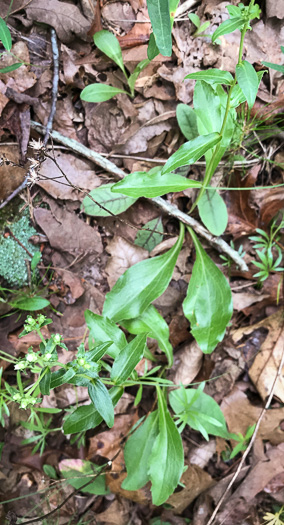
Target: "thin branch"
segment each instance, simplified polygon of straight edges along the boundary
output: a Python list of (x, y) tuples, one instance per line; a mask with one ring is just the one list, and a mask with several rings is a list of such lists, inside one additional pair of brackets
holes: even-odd
[[(243, 455), (240, 463), (233, 477), (227, 487), (224, 493), (220, 499), (212, 515), (207, 524), (208, 525), (212, 525), (214, 522), (217, 514), (229, 491), (235, 482), (243, 466), (245, 461), (251, 450), (260, 426), (262, 420), (266, 412), (269, 408), (273, 397), (277, 381), (279, 377), (281, 377), (284, 364), (284, 348), (282, 354), (279, 366), (272, 385), (269, 396), (265, 405), (259, 417), (254, 431), (249, 444), (246, 450)], [(229, 516), (230, 512), (229, 511), (225, 519)], [(280, 333), (279, 338), (282, 334)]]
[(52, 94), (52, 98), (51, 107), (50, 111), (43, 141), (43, 145), (46, 146), (52, 127), (54, 117), (56, 110), (56, 105), (58, 93), (59, 71), (59, 53), (58, 49), (57, 38), (55, 30), (51, 27), (51, 42), (53, 61), (53, 75)]
[[(222, 238), (213, 236), (197, 221), (181, 211), (174, 205), (159, 197), (148, 199), (153, 202), (161, 209), (168, 214), (174, 217), (180, 221), (192, 227), (199, 235), (205, 239), (220, 252), (227, 254), (239, 267), (241, 271), (248, 271), (248, 268), (245, 262), (236, 251), (231, 248)], [(116, 179), (120, 180), (126, 176), (123, 170), (122, 170), (113, 163), (96, 152), (81, 144), (77, 141), (64, 136), (60, 133), (56, 131), (51, 131), (50, 136), (56, 141), (69, 148), (80, 155), (90, 160), (101, 167), (106, 171), (112, 174)], [(45, 130), (44, 126), (31, 120), (31, 127), (39, 133), (44, 134)]]

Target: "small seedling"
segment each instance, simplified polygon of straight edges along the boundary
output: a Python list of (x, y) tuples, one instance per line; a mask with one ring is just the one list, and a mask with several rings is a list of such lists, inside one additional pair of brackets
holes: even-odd
[(277, 224), (277, 218), (273, 220), (270, 229), (269, 234), (263, 230), (258, 228), (255, 231), (260, 235), (256, 236), (251, 236), (250, 240), (255, 241), (254, 248), (260, 261), (252, 261), (253, 264), (259, 268), (259, 272), (253, 275), (258, 278), (258, 282), (261, 283), (267, 279), (271, 272), (280, 272), (284, 271), (284, 268), (279, 266), (281, 264), (283, 256), (281, 249), (278, 245), (280, 238), (280, 231), (284, 226), (284, 219), (283, 216), (279, 224)]
[[(197, 14), (193, 13), (189, 13), (188, 16), (190, 20), (194, 25), (196, 29), (192, 36), (195, 38), (200, 37), (206, 37), (212, 39), (212, 34), (208, 34), (204, 32), (209, 28), (211, 22), (207, 21), (202, 24), (200, 18)], [(221, 44), (221, 40), (217, 38), (215, 42), (217, 44)]]
[[(2, 42), (3, 46), (4, 47), (6, 51), (2, 53), (0, 53), (0, 57), (8, 53), (9, 55), (14, 56), (18, 61), (19, 59), (11, 52), (12, 46), (12, 40), (10, 31), (6, 23), (3, 18), (0, 17), (0, 42)], [(2, 74), (11, 72), (17, 69), (22, 66), (25, 62), (17, 62), (9, 66), (2, 68), (0, 68), (0, 73)]]

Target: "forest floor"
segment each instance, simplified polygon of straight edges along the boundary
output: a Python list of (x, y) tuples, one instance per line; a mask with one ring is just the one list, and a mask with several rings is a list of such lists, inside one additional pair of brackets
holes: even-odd
[[(173, 28), (173, 53), (170, 59), (159, 54), (143, 71), (137, 81), (133, 99), (123, 94), (99, 104), (84, 102), (79, 97), (83, 88), (95, 81), (123, 88), (123, 76), (118, 67), (93, 45), (92, 35), (103, 28), (112, 31), (119, 39), (125, 66), (131, 73), (139, 61), (147, 58), (147, 46), (151, 29), (145, 0), (112, 1), (74, 0), (13, 0), (8, 21), (13, 39), (12, 53), (27, 64), (0, 76), (0, 204), (25, 180), (30, 160), (37, 150), (30, 148), (30, 140), (44, 139), (38, 124), (46, 125), (50, 114), (54, 76), (50, 26), (56, 31), (59, 54), (59, 83), (53, 129), (61, 134), (49, 139), (36, 182), (23, 190), (0, 210), (0, 233), (3, 240), (21, 217), (28, 217), (33, 227), (31, 242), (42, 254), (37, 282), (19, 287), (10, 282), (1, 266), (0, 327), (0, 349), (17, 358), (25, 355), (30, 346), (38, 347), (40, 341), (31, 334), (19, 339), (27, 312), (10, 304), (37, 296), (45, 297), (51, 304), (43, 312), (54, 321), (48, 328), (50, 333), (61, 333), (70, 353), (62, 350), (61, 360), (71, 360), (86, 334), (85, 309), (101, 314), (106, 294), (125, 271), (135, 263), (162, 253), (173, 245), (178, 234), (178, 221), (158, 208), (150, 199), (139, 199), (122, 214), (97, 217), (82, 212), (81, 204), (87, 192), (115, 180), (115, 166), (126, 172), (146, 171), (164, 162), (185, 140), (176, 118), (177, 104), (192, 105), (195, 80), (183, 81), (186, 74), (214, 67), (234, 73), (239, 43), (239, 32), (221, 37), (221, 45), (213, 45), (207, 36), (194, 37), (195, 28), (188, 18), (188, 12), (197, 13), (202, 22), (210, 21), (207, 31), (210, 35), (227, 16), (226, 2), (204, 0), (181, 3)], [(223, 340), (212, 354), (204, 355), (194, 341), (182, 308), (195, 257), (194, 247), (188, 238), (180, 253), (171, 282), (165, 293), (154, 302), (168, 324), (175, 362), (167, 376), (177, 384), (206, 382), (205, 391), (220, 404), (230, 432), (245, 434), (258, 420), (277, 373), (284, 349), (283, 300), (283, 272), (271, 272), (260, 287), (252, 261), (257, 259), (254, 237), (258, 227), (270, 234), (272, 222), (284, 208), (284, 174), (283, 127), (284, 81), (281, 72), (269, 70), (261, 82), (257, 99), (248, 120), (240, 113), (245, 132), (240, 144), (237, 137), (216, 175), (215, 185), (254, 189), (221, 192), (228, 210), (228, 226), (222, 238), (242, 254), (248, 270), (244, 272), (229, 258), (224, 259), (212, 244), (202, 240), (203, 247), (229, 280), (232, 292), (234, 311), (231, 324)], [(239, 464), (244, 450), (229, 460), (228, 442), (212, 435), (208, 442), (198, 432), (187, 427), (182, 433), (187, 469), (182, 478), (183, 483), (163, 507), (153, 507), (148, 487), (130, 493), (120, 488), (124, 465), (122, 453), (106, 476), (108, 493), (99, 495), (78, 491), (69, 498), (74, 488), (61, 478), (66, 468), (83, 471), (87, 461), (102, 464), (120, 450), (125, 437), (137, 420), (151, 409), (153, 392), (145, 388), (138, 408), (134, 403), (137, 389), (130, 387), (117, 405), (114, 427), (106, 431), (104, 424), (73, 439), (60, 431), (48, 433), (41, 454), (29, 440), (41, 434), (27, 426), (28, 412), (11, 403), (9, 417), (4, 416), (5, 427), (0, 428), (1, 456), (0, 488), (1, 500), (0, 521), (4, 524), (30, 523), (43, 514), (52, 514), (37, 522), (42, 524), (171, 525), (206, 525)], [(284, 383), (280, 376), (270, 405), (261, 421), (257, 436), (236, 482), (227, 495), (214, 523), (261, 525), (267, 512), (277, 512), (284, 502)], [(261, 1), (262, 14), (246, 37), (244, 51), (246, 59), (260, 72), (263, 60), (281, 64), (280, 44), (284, 45), (282, 1)], [(66, 410), (89, 401), (87, 388), (62, 385), (43, 398), (42, 407), (60, 409), (52, 418), (49, 429), (60, 427)], [(191, 208), (194, 190), (190, 189), (163, 197), (187, 214)], [(68, 139), (73, 139), (106, 159), (107, 169), (74, 150)], [(145, 224), (154, 220), (160, 225), (155, 237), (135, 243), (137, 234)], [(3, 380), (14, 385), (16, 373), (11, 363), (2, 356)], [(202, 180), (206, 164), (201, 160), (187, 169), (191, 178)], [(164, 365), (167, 359), (159, 352), (156, 340), (149, 338), (149, 349)], [(11, 0), (1, 0), (0, 16), (6, 18)], [(14, 57), (2, 55), (0, 67), (7, 67), (15, 61)], [(283, 252), (283, 236), (279, 231), (278, 247)], [(25, 270), (25, 252), (20, 255)], [(200, 220), (196, 209), (192, 217)], [(143, 373), (143, 361), (137, 371)]]

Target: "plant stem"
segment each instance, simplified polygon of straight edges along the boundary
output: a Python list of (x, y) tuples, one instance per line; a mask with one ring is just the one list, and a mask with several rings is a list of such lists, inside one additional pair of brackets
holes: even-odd
[[(213, 176), (215, 171), (214, 166), (215, 159), (219, 152), (221, 145), (222, 139), (215, 148), (207, 169), (204, 180), (203, 185), (196, 200), (193, 204), (189, 213), (193, 211), (202, 197)], [(223, 138), (223, 134), (227, 123), (230, 107), (230, 104), (232, 91), (237, 82), (235, 78), (228, 92), (227, 98), (227, 102), (224, 116), (222, 126), (220, 132), (221, 137)], [(241, 64), (242, 60), (244, 41), (245, 35), (248, 29), (249, 24), (250, 20), (248, 19), (241, 31), (241, 36), (239, 50), (238, 61), (237, 65)], [(250, 8), (254, 5), (254, 0), (251, 0), (249, 8)]]

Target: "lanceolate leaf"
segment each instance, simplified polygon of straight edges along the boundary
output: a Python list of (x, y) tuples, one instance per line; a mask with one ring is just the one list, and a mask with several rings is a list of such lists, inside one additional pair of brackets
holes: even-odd
[[(63, 426), (63, 430), (65, 434), (71, 434), (85, 431), (94, 428), (100, 424), (103, 420), (102, 416), (99, 413), (93, 404), (92, 404), (79, 407), (70, 415), (66, 418)], [(109, 393), (112, 400), (113, 406), (116, 406), (124, 391), (122, 387), (114, 387), (110, 389)]]
[(146, 249), (150, 252), (163, 240), (163, 225), (161, 216), (154, 219), (146, 223), (138, 232), (135, 239), (134, 243), (139, 246)]
[(128, 79), (128, 84), (131, 90), (134, 90), (135, 84), (136, 81), (139, 75), (142, 71), (150, 62), (150, 60), (148, 59), (144, 59), (138, 63), (133, 72)]
[(111, 191), (113, 184), (107, 184), (100, 187), (90, 191), (89, 193), (92, 198), (88, 196), (85, 197), (82, 204), (82, 209), (87, 215), (104, 217), (113, 215), (117, 215), (124, 212), (127, 209), (137, 200), (119, 193), (116, 195)]
[(222, 23), (220, 25), (215, 31), (213, 34), (212, 39), (213, 44), (217, 39), (219, 37), (223, 35), (231, 33), (237, 29), (242, 29), (244, 25), (245, 21), (242, 17), (233, 17), (232, 19), (226, 20)]
[(188, 16), (190, 20), (195, 26), (198, 29), (200, 27), (201, 23), (199, 16), (194, 13), (189, 13)]
[(118, 280), (113, 288), (106, 296), (102, 315), (106, 316), (116, 322), (126, 319), (132, 319), (137, 317), (157, 298), (165, 291), (171, 279), (175, 264), (183, 242), (184, 232), (184, 227), (181, 223), (179, 238), (173, 247), (163, 255), (142, 261), (129, 268)]
[(97, 47), (106, 55), (114, 61), (120, 68), (123, 72), (127, 78), (127, 75), (124, 66), (122, 54), (121, 49), (119, 42), (113, 33), (104, 30), (97, 32), (94, 36), (94, 42)]
[(154, 33), (151, 33), (149, 40), (147, 51), (147, 55), (149, 60), (151, 61), (152, 60), (157, 56), (158, 56), (160, 52), (158, 47), (157, 46), (155, 38)]
[(90, 383), (88, 387), (88, 391), (90, 398), (98, 412), (102, 417), (106, 423), (110, 428), (114, 425), (114, 409), (113, 405), (112, 400), (108, 391), (104, 384), (98, 379), (93, 379)]
[(196, 260), (194, 265), (190, 282), (188, 287), (187, 296), (183, 303), (184, 314), (191, 323), (191, 333), (204, 353), (210, 353), (214, 350), (216, 346), (224, 337), (226, 328), (230, 320), (233, 311), (231, 290), (226, 278), (206, 253), (193, 231), (189, 228), (196, 250)]
[(42, 297), (38, 296), (32, 296), (30, 297), (21, 297), (10, 303), (9, 304), (14, 308), (27, 311), (35, 311), (40, 310), (50, 305), (50, 302), (46, 299)]
[(236, 77), (239, 85), (243, 93), (246, 98), (249, 108), (252, 108), (256, 99), (258, 88), (259, 83), (257, 74), (255, 70), (252, 65), (248, 62), (244, 60), (242, 63), (236, 66)]
[(179, 0), (169, 0), (169, 9), (170, 15), (171, 27), (172, 29), (174, 21), (175, 13), (176, 12), (179, 2)]
[(280, 72), (284, 74), (284, 65), (272, 63), (264, 61), (262, 61), (262, 64), (267, 67)]
[(204, 71), (199, 71), (195, 73), (192, 73), (186, 76), (185, 79), (202, 80), (210, 84), (219, 84), (230, 85), (232, 84), (234, 80), (232, 76), (229, 72), (220, 70), (218, 69), (208, 69)]
[(176, 117), (180, 128), (183, 134), (187, 140), (191, 140), (195, 139), (199, 135), (198, 131), (196, 114), (193, 108), (185, 104), (178, 104), (176, 110)]
[(124, 450), (124, 456), (127, 473), (127, 477), (122, 484), (122, 488), (126, 490), (137, 490), (144, 486), (149, 480), (149, 459), (152, 452), (153, 445), (158, 435), (159, 430), (158, 419), (158, 411), (156, 410), (150, 414), (140, 427), (129, 437)]
[(96, 84), (91, 84), (84, 88), (80, 95), (81, 100), (88, 102), (92, 102), (97, 103), (106, 101), (121, 93), (128, 93), (121, 89), (105, 84), (95, 83)]
[(169, 330), (168, 326), (166, 322), (153, 305), (150, 305), (137, 319), (126, 320), (121, 323), (131, 334), (138, 334), (147, 332), (149, 337), (151, 337), (157, 340), (160, 348), (166, 354), (168, 361), (168, 367), (171, 367), (173, 364), (173, 350), (172, 346), (169, 341)]
[(161, 54), (165, 56), (171, 56), (172, 52), (171, 22), (170, 17), (169, 0), (147, 0), (147, 6), (150, 19), (155, 37), (156, 44)]
[(120, 353), (118, 357), (114, 361), (111, 373), (111, 380), (116, 384), (121, 384), (126, 381), (132, 372), (143, 356), (146, 344), (147, 334), (142, 334), (135, 337)]
[(222, 198), (219, 194), (215, 189), (205, 191), (198, 203), (198, 208), (201, 219), (204, 224), (211, 233), (217, 236), (221, 235), (225, 230), (227, 226), (228, 221), (228, 217), (227, 208)]
[(177, 486), (183, 471), (184, 461), (183, 447), (181, 437), (174, 422), (171, 417), (167, 409), (163, 395), (159, 387), (157, 387), (159, 420), (159, 433), (154, 443), (149, 461), (149, 476), (152, 483), (151, 489), (153, 504), (158, 506), (163, 504), (173, 492)]
[(10, 72), (15, 70), (22, 66), (22, 63), (15, 63), (11, 65), (3, 68), (0, 68), (0, 74), (2, 74)]
[(180, 167), (185, 165), (189, 165), (195, 162), (220, 141), (221, 137), (219, 133), (211, 133), (208, 135), (200, 136), (182, 145), (168, 160), (162, 170), (162, 175), (169, 173)]
[(122, 180), (112, 186), (112, 192), (119, 192), (132, 198), (146, 197), (151, 198), (163, 195), (170, 192), (177, 192), (192, 187), (199, 187), (201, 186), (200, 182), (188, 179), (180, 175), (168, 173), (165, 175), (161, 175), (161, 169), (155, 168), (148, 173), (144, 172), (135, 172), (128, 175)]
[(10, 51), (12, 47), (12, 40), (10, 31), (5, 21), (0, 16), (0, 40), (3, 44), (4, 48), (8, 51)]
[(89, 310), (85, 310), (85, 318), (87, 326), (90, 332), (89, 335), (89, 347), (92, 348), (93, 346), (93, 340), (96, 344), (98, 343), (102, 343), (108, 340), (114, 341), (113, 342), (112, 346), (108, 348), (107, 352), (113, 358), (117, 357), (121, 350), (127, 345), (127, 341), (124, 333), (115, 323), (108, 319), (92, 312)]

